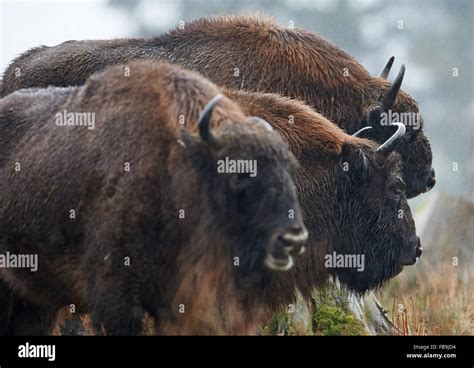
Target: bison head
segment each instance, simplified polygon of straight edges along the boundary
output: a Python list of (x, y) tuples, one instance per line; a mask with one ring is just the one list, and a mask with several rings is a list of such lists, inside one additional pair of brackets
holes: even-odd
[[(343, 186), (336, 194), (337, 211), (340, 215), (339, 225), (343, 239), (335, 242), (334, 257), (341, 257), (341, 267), (334, 267), (333, 273), (352, 290), (363, 292), (379, 286), (402, 271), (404, 266), (413, 265), (421, 255), (422, 249), (415, 230), (415, 225), (407, 201), (400, 157), (396, 152), (392, 152), (405, 136), (405, 125), (396, 123), (386, 129), (391, 129), (392, 135), (385, 143), (379, 146), (370, 141), (354, 138), (342, 146), (341, 161), (347, 168), (343, 173)], [(356, 267), (344, 263), (352, 254), (360, 262)], [(363, 131), (372, 129), (367, 127)]]
[(406, 69), (403, 64), (397, 77), (392, 84), (385, 80), (388, 75), (394, 59), (393, 56), (382, 71), (379, 78), (375, 78), (373, 82), (377, 84), (372, 90), (381, 91), (377, 104), (369, 107), (366, 114), (364, 123), (374, 128), (368, 131), (366, 137), (381, 142), (386, 141), (392, 133), (389, 125), (399, 121), (406, 126), (407, 132), (397, 148), (404, 164), (403, 171), (403, 179), (406, 184), (406, 198), (412, 198), (433, 188), (436, 182), (434, 169), (432, 167), (432, 154), (430, 144), (423, 132), (423, 120), (420, 115), (417, 103), (400, 89)]
[(286, 144), (267, 122), (259, 118), (251, 117), (243, 121), (235, 121), (218, 127), (213, 130), (210, 128), (212, 111), (222, 96), (218, 95), (211, 100), (203, 110), (199, 119), (199, 137), (193, 136), (183, 129), (181, 137), (189, 157), (200, 173), (205, 184), (206, 200), (212, 208), (214, 224), (238, 244), (235, 255), (239, 260), (242, 269), (251, 270), (264, 266), (273, 270), (289, 270), (293, 265), (295, 255), (303, 252), (308, 233), (304, 225), (295, 187), (294, 180), (298, 164)]

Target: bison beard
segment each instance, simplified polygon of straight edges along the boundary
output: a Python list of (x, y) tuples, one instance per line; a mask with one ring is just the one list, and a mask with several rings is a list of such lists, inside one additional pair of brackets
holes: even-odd
[[(168, 64), (131, 63), (134, 78), (123, 78), (123, 66), (113, 67), (90, 78), (83, 87), (19, 91), (0, 101), (0, 123), (5, 132), (0, 137), (9, 148), (0, 155), (1, 242), (0, 252), (38, 253), (39, 267), (33, 276), (19, 269), (0, 269), (0, 293), (11, 297), (10, 286), (18, 299), (2, 298), (2, 303), (10, 305), (0, 313), (1, 331), (8, 334), (49, 334), (59, 310), (74, 303), (77, 312), (90, 312), (96, 334), (139, 334), (145, 312), (155, 319), (158, 333), (253, 333), (272, 307), (266, 295), (276, 272), (267, 268), (284, 269), (300, 251), (306, 237), (293, 180), (297, 162), (282, 139), (258, 119), (248, 119), (236, 104), (224, 97), (211, 99), (220, 92), (213, 84), (198, 75)], [(224, 157), (255, 159), (259, 166), (257, 177), (217, 173), (216, 162)], [(55, 112), (68, 110), (95, 112), (95, 130), (84, 127), (59, 127), (54, 124)], [(179, 117), (186, 116), (186, 129), (180, 130)], [(21, 162), (21, 172), (14, 171), (16, 161)], [(75, 209), (76, 217), (70, 218), (70, 209)], [(131, 170), (123, 170), (127, 162)], [(295, 216), (287, 216), (290, 208)]]
[[(187, 23), (185, 29), (176, 28), (163, 35), (150, 39), (121, 39), (102, 41), (69, 41), (54, 47), (43, 47), (31, 49), (12, 62), (3, 77), (3, 96), (19, 88), (34, 87), (81, 85), (92, 74), (108, 65), (126, 62), (139, 58), (161, 59), (182, 65), (187, 68), (198, 71), (219, 85), (229, 88), (253, 91), (278, 93), (304, 101), (351, 134), (363, 127), (372, 124), (368, 114), (382, 103), (382, 98), (392, 85), (383, 78), (372, 78), (365, 68), (347, 53), (316, 34), (299, 29), (290, 29), (278, 26), (274, 21), (265, 18), (246, 16), (224, 16), (226, 17), (205, 18)], [(407, 125), (408, 133), (397, 148), (404, 163), (403, 174), (407, 187), (407, 197), (411, 198), (432, 188), (435, 182), (430, 143), (423, 132), (423, 124), (417, 104), (408, 94), (401, 91), (388, 109), (398, 113), (408, 113), (417, 117), (414, 125)], [(391, 136), (391, 130), (380, 126), (378, 118), (377, 123), (368, 137), (381, 144)], [(387, 77), (394, 60), (390, 60), (381, 77)], [(16, 78), (15, 69), (20, 68), (24, 77)], [(233, 74), (236, 67), (239, 71), (238, 76)]]

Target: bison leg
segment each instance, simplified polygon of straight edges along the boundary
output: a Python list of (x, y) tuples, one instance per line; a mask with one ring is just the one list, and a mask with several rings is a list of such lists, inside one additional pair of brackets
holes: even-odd
[[(85, 240), (87, 251), (84, 268), (88, 270), (88, 276), (85, 293), (87, 308), (95, 334), (102, 335), (137, 335), (143, 333), (143, 321), (145, 313), (143, 306), (143, 295), (148, 293), (144, 291), (145, 279), (150, 276), (145, 272), (143, 250), (148, 237), (145, 231), (133, 230), (129, 229), (140, 229), (143, 225), (142, 220), (136, 225), (137, 218), (141, 218), (128, 208), (121, 208), (116, 205), (111, 210), (108, 204), (104, 204), (105, 208), (98, 211), (90, 225), (91, 230)], [(120, 202), (120, 205), (135, 204), (139, 202), (133, 200), (131, 193), (127, 201)], [(108, 220), (98, 224), (95, 218), (105, 218)], [(127, 224), (122, 226), (117, 224), (122, 224), (124, 218), (127, 218)]]
[(123, 257), (117, 257), (109, 264), (103, 268), (99, 267), (91, 272), (87, 293), (87, 297), (92, 325), (95, 334), (102, 335), (139, 335), (142, 331), (144, 312), (140, 305), (136, 291), (133, 286), (137, 284), (128, 270), (124, 269), (123, 263), (119, 261), (115, 262), (118, 259), (123, 259)]
[(7, 335), (9, 331), (9, 323), (14, 302), (11, 289), (6, 286), (3, 282), (0, 282), (0, 336)]
[(104, 290), (102, 296), (96, 302), (90, 315), (95, 333), (101, 335), (137, 335), (142, 334), (144, 313), (141, 307), (135, 306), (128, 301), (128, 296), (117, 293), (111, 293), (112, 288)]
[(0, 282), (0, 296), (1, 304), (0, 321), (0, 335), (47, 335), (51, 334), (58, 314), (58, 310), (52, 307), (45, 307), (34, 304), (16, 294), (8, 287)]

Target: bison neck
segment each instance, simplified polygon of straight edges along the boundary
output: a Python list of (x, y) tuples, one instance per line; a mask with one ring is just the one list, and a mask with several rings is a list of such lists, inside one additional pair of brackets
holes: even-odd
[[(213, 210), (209, 205), (209, 201), (203, 191), (200, 199), (196, 198), (196, 193), (191, 193), (190, 188), (200, 188), (189, 175), (184, 189), (174, 197), (178, 202), (173, 204), (174, 210), (178, 214), (180, 209), (184, 209), (184, 218), (178, 218), (168, 224), (162, 233), (164, 235), (163, 242), (166, 246), (166, 260), (158, 272), (161, 279), (171, 281), (158, 283), (161, 288), (159, 298), (147, 301), (154, 310), (158, 334), (178, 334), (182, 335), (203, 334), (255, 334), (267, 314), (261, 294), (261, 287), (264, 282), (261, 273), (245, 272), (245, 257), (238, 251), (245, 245), (223, 233), (213, 214)], [(177, 181), (183, 183), (180, 175), (176, 174)], [(192, 207), (181, 205), (192, 203)], [(183, 187), (175, 186), (175, 190)]]
[(276, 279), (275, 288), (269, 295), (274, 299), (286, 304), (294, 301), (296, 289), (300, 291), (305, 298), (309, 299), (314, 288), (323, 287), (329, 280), (331, 273), (325, 265), (325, 256), (331, 254), (336, 250), (341, 249), (341, 244), (349, 241), (348, 230), (345, 223), (346, 219), (343, 212), (347, 194), (345, 191), (347, 186), (343, 184), (347, 179), (342, 176), (338, 163), (335, 159), (331, 164), (327, 162), (323, 165), (302, 168), (305, 176), (300, 175), (298, 182), (298, 188), (305, 218), (305, 223), (309, 233), (309, 237), (306, 247), (306, 253), (296, 260), (294, 269)]

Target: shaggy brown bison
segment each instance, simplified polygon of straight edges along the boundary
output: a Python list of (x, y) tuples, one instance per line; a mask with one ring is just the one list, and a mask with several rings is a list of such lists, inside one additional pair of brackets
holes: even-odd
[[(404, 266), (414, 264), (422, 252), (406, 197), (401, 171), (402, 163), (397, 152), (391, 153), (403, 138), (405, 127), (398, 123), (391, 127), (392, 136), (380, 146), (371, 141), (348, 135), (321, 115), (299, 101), (273, 94), (254, 93), (242, 91), (224, 90), (225, 94), (240, 104), (245, 113), (262, 117), (281, 133), (299, 161), (301, 166), (296, 183), (309, 234), (306, 254), (290, 272), (277, 276), (278, 282), (272, 298), (288, 303), (294, 295), (284, 295), (295, 291), (291, 288), (295, 283), (306, 298), (310, 296), (314, 286), (320, 286), (326, 282), (330, 275), (335, 275), (350, 289), (360, 293), (380, 286), (387, 280), (401, 272)], [(349, 262), (357, 259), (364, 263), (361, 268)], [(340, 266), (330, 262), (335, 257), (343, 261)]]
[(3, 149), (0, 158), (0, 253), (8, 257), (37, 256), (37, 270), (15, 267), (0, 268), (0, 279), (21, 297), (21, 308), (11, 308), (7, 326), (2, 326), (7, 333), (48, 333), (59, 310), (74, 303), (78, 311), (90, 312), (97, 334), (140, 334), (144, 312), (156, 319), (159, 333), (247, 333), (255, 331), (255, 324), (261, 322), (268, 286), (276, 269), (289, 269), (292, 264), (292, 254), (300, 253), (307, 236), (300, 211), (293, 179), (298, 164), (281, 137), (258, 119), (247, 118), (237, 105), (226, 97), (221, 97), (216, 86), (199, 75), (165, 63), (136, 63), (130, 64), (133, 76), (124, 75), (124, 66), (115, 66), (93, 76), (81, 87), (20, 90), (0, 100), (0, 145)]
[[(120, 39), (104, 41), (69, 41), (54, 47), (38, 47), (28, 51), (14, 60), (4, 74), (3, 96), (19, 88), (80, 85), (93, 73), (111, 64), (121, 63), (138, 58), (164, 59), (198, 71), (218, 84), (229, 88), (265, 92), (272, 92), (303, 100), (351, 134), (365, 126), (372, 125), (374, 129), (368, 132), (368, 137), (382, 143), (390, 137), (392, 130), (385, 127), (389, 122), (400, 121), (406, 125), (407, 133), (396, 149), (403, 159), (403, 174), (407, 187), (407, 197), (411, 198), (432, 188), (435, 184), (431, 147), (423, 131), (423, 124), (417, 103), (407, 94), (399, 90), (404, 69), (392, 86), (386, 79), (370, 76), (366, 69), (347, 53), (316, 34), (299, 29), (290, 29), (279, 26), (272, 20), (260, 17), (244, 16), (227, 16), (199, 19), (155, 38), (145, 39)], [(391, 59), (381, 75), (386, 78), (393, 62)], [(383, 111), (384, 119), (370, 117)]]
[[(308, 254), (298, 262), (293, 270), (281, 275), (274, 275), (265, 292), (266, 305), (270, 308), (293, 302), (295, 287), (302, 291), (305, 296), (309, 296), (313, 287), (323, 285), (330, 275), (336, 275), (347, 287), (358, 292), (363, 292), (381, 285), (385, 281), (399, 273), (405, 265), (413, 264), (421, 254), (422, 250), (415, 232), (414, 225), (404, 193), (404, 184), (401, 178), (401, 163), (397, 153), (390, 153), (403, 137), (403, 126), (390, 127), (395, 135), (380, 147), (370, 141), (350, 136), (307, 106), (297, 101), (274, 94), (251, 93), (242, 91), (224, 90), (225, 94), (240, 104), (246, 113), (261, 116), (271, 123), (287, 142), (301, 164), (297, 179), (297, 184), (301, 201), (306, 213), (306, 223), (310, 232), (310, 239), (307, 246)], [(363, 268), (348, 264), (327, 264), (327, 257), (333, 256), (334, 252), (340, 257), (362, 257)], [(179, 332), (168, 318), (164, 318), (167, 327), (160, 330), (175, 333)], [(133, 76), (134, 67), (129, 70)]]

